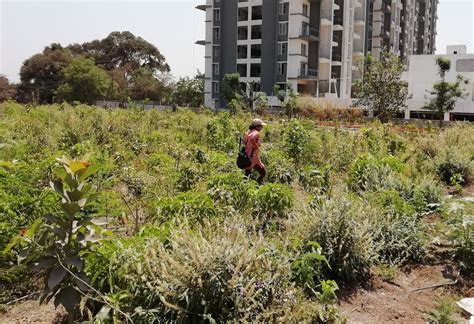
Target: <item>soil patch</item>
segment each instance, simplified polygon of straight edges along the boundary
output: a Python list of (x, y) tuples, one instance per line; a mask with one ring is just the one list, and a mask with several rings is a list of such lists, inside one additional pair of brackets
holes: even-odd
[(417, 289), (449, 282), (453, 279), (449, 274), (451, 266), (441, 265), (429, 265), (427, 266), (419, 266), (404, 269), (397, 274), (394, 280), (386, 281), (379, 277), (373, 277), (371, 283), (371, 289), (360, 289), (353, 291), (343, 291), (340, 298), (340, 306), (342, 314), (348, 319), (349, 323), (385, 323), (389, 322), (408, 323), (425, 323), (426, 312), (434, 309), (439, 297), (453, 289), (452, 285), (413, 291)]
[(66, 315), (66, 311), (60, 306), (56, 310), (52, 302), (47, 305), (41, 305), (40, 307), (38, 300), (28, 300), (11, 306), (7, 308), (5, 313), (0, 313), (0, 324), (4, 324), (45, 323), (43, 324), (61, 323)]

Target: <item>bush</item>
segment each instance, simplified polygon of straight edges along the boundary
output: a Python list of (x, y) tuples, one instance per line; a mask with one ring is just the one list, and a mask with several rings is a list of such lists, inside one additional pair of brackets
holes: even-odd
[(373, 229), (369, 220), (376, 217), (372, 208), (368, 208), (358, 202), (349, 200), (345, 198), (339, 198), (326, 201), (318, 211), (317, 209), (313, 217), (317, 220), (305, 225), (309, 228), (307, 241), (319, 242), (331, 268), (326, 268), (326, 274), (329, 278), (344, 282), (355, 282), (368, 276), (370, 268), (377, 260), (378, 250), (377, 244), (373, 239)]
[(215, 175), (208, 183), (208, 193), (218, 205), (225, 207), (230, 206), (236, 211), (243, 211), (252, 207), (255, 194), (257, 187), (255, 182), (247, 180), (245, 176), (241, 173), (231, 173), (233, 174)]
[(274, 216), (279, 217), (284, 217), (287, 213), (294, 203), (294, 194), (290, 187), (280, 184), (267, 184), (260, 187), (256, 193), (254, 210), (258, 215), (263, 216), (269, 219), (273, 218)]
[(221, 322), (235, 321), (244, 322), (260, 322), (288, 320), (293, 321), (310, 321), (318, 319), (318, 311), (306, 312), (302, 315), (297, 309), (300, 302), (298, 291), (291, 283), (291, 261), (273, 246), (267, 243), (261, 238), (248, 238), (240, 228), (228, 228), (223, 231), (215, 230), (209, 235), (198, 234), (190, 236), (180, 232), (172, 234), (170, 249), (151, 241), (145, 247), (144, 268), (133, 262), (127, 262), (134, 268), (126, 276), (129, 288), (135, 297), (129, 301), (140, 307), (140, 311), (135, 319), (139, 322), (148, 322), (158, 318), (165, 321), (190, 322), (210, 321)]
[(373, 191), (386, 188), (390, 185), (391, 180), (395, 176), (397, 172), (400, 172), (403, 166), (398, 160), (392, 157), (386, 157), (382, 159), (377, 159), (370, 155), (365, 155), (357, 158), (353, 163), (348, 172), (348, 184), (351, 189), (356, 192)]
[(447, 154), (438, 164), (437, 170), (440, 178), (443, 182), (449, 185), (462, 185), (466, 184), (469, 180), (471, 174), (471, 170), (470, 161), (461, 158), (452, 154)]
[(206, 194), (195, 192), (187, 192), (185, 193), (181, 193), (172, 198), (160, 198), (155, 205), (156, 214), (154, 218), (159, 222), (163, 223), (168, 221), (183, 220), (190, 223), (201, 222), (205, 219), (211, 219), (217, 216), (218, 212), (210, 196)]
[(321, 170), (308, 166), (304, 170), (300, 172), (299, 178), (299, 182), (303, 189), (310, 193), (321, 194), (327, 194), (330, 190), (331, 183), (330, 182), (330, 177), (329, 168), (324, 168)]
[(262, 154), (262, 161), (266, 166), (267, 174), (265, 180), (268, 182), (286, 184), (290, 184), (294, 181), (295, 173), (295, 169), (291, 158), (289, 158), (281, 151), (274, 149), (269, 150), (264, 150)]

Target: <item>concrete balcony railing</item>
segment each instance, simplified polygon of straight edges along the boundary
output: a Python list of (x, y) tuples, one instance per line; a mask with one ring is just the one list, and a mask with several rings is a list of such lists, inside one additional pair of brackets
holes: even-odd
[(319, 41), (320, 34), (319, 30), (316, 29), (309, 26), (303, 26), (300, 31), (300, 35), (299, 38), (308, 41)]
[(317, 79), (318, 77), (318, 70), (310, 69), (299, 69), (298, 72), (298, 79), (313, 80)]

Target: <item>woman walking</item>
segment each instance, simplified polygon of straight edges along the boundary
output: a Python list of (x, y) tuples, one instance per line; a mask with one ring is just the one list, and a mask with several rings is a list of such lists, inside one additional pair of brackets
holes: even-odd
[(261, 148), (260, 132), (266, 124), (260, 119), (254, 119), (249, 129), (244, 138), (245, 147), (245, 151), (247, 155), (251, 160), (251, 165), (245, 169), (245, 174), (248, 178), (254, 169), (260, 174), (257, 180), (258, 184), (262, 184), (266, 173), (265, 166), (262, 162), (260, 158), (260, 146)]

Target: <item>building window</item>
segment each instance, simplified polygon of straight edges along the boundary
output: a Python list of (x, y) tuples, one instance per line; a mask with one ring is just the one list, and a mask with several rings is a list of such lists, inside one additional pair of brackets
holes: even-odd
[(287, 55), (288, 43), (284, 42), (286, 43), (278, 43), (278, 55)]
[(303, 4), (303, 15), (308, 17), (309, 15), (309, 9), (307, 4)]
[(218, 46), (214, 46), (213, 49), (213, 55), (216, 59), (217, 58), (220, 56), (220, 47)]
[(247, 64), (237, 64), (237, 73), (239, 73), (240, 77), (247, 77)]
[(261, 65), (259, 64), (251, 64), (250, 71), (250, 77), (260, 77), (261, 75)]
[(239, 26), (238, 29), (238, 40), (247, 40), (248, 38), (248, 26)]
[(213, 35), (214, 39), (218, 40), (219, 38), (220, 40), (220, 29), (219, 27), (215, 27), (213, 30)]
[(251, 45), (251, 58), (261, 58), (262, 49), (261, 48), (261, 44), (253, 44), (255, 45)]
[(253, 6), (252, 9), (252, 20), (262, 20), (263, 16), (262, 13), (262, 6), (260, 5), (258, 6)]
[(288, 14), (289, 10), (289, 3), (287, 2), (283, 3), (282, 1), (280, 4), (279, 2), (279, 15), (280, 15), (284, 16)]
[(220, 9), (214, 9), (214, 20), (216, 21), (220, 21)]
[(219, 84), (218, 82), (214, 82), (212, 83), (213, 87), (213, 92), (215, 93), (219, 93)]
[(262, 26), (260, 25), (253, 25), (252, 28), (251, 35), (251, 39), (262, 39)]
[(307, 45), (303, 43), (301, 45), (301, 55), (303, 56), (307, 56)]
[(248, 46), (246, 45), (238, 45), (237, 48), (237, 58), (240, 59), (247, 59), (248, 57)]
[(213, 73), (215, 75), (219, 75), (220, 73), (219, 69), (219, 65), (218, 63), (214, 63), (212, 67)]
[(286, 75), (287, 67), (287, 63), (285, 62), (281, 62), (277, 64), (277, 71), (278, 75)]
[(286, 22), (282, 23), (279, 23), (279, 35), (284, 36), (282, 35), (287, 35), (288, 33), (288, 23)]
[(238, 9), (238, 21), (248, 21), (249, 15), (249, 9), (246, 7), (242, 7)]

